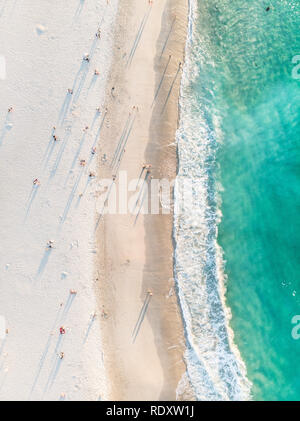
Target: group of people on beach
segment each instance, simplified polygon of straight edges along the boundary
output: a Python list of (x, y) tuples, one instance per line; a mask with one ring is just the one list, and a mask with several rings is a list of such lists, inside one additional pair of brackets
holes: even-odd
[[(56, 126), (53, 126), (52, 133), (52, 138), (54, 142), (58, 142), (59, 138), (56, 133)], [(54, 241), (49, 239), (46, 246), (48, 250), (54, 249)], [(41, 185), (40, 180), (36, 177), (33, 181), (33, 186), (37, 187)], [(66, 330), (64, 326), (60, 326), (59, 331), (59, 335), (66, 335)], [(82, 168), (86, 166), (86, 159), (80, 159), (79, 164)], [(90, 57), (88, 53), (83, 56), (83, 60), (89, 63), (90, 61)], [(102, 308), (102, 317), (106, 319), (108, 315), (107, 311)], [(91, 147), (91, 154), (94, 155), (96, 154), (97, 150), (96, 146)], [(58, 353), (58, 357), (62, 360), (65, 356), (65, 353), (62, 351)], [(95, 35), (99, 40), (101, 37), (101, 31), (102, 30), (98, 29)], [(74, 92), (72, 88), (68, 88), (67, 93), (72, 96)], [(94, 172), (89, 171), (89, 178), (93, 178), (96, 176)], [(100, 74), (99, 70), (95, 68), (94, 73), (95, 76), (99, 76)], [(71, 288), (70, 293), (72, 295), (76, 295), (77, 291)], [(89, 130), (89, 126), (86, 125), (83, 129), (84, 132), (87, 132)], [(96, 111), (99, 115), (101, 112), (101, 108), (97, 106)], [(8, 113), (13, 112), (13, 107), (8, 107)], [(92, 320), (94, 320), (96, 316), (96, 311), (92, 315)], [(61, 393), (61, 397), (65, 397), (65, 393)], [(104, 112), (106, 113), (108, 112), (107, 107)]]
[[(142, 163), (142, 171), (146, 171), (148, 175), (152, 170), (152, 165), (148, 163)], [(57, 129), (54, 125), (52, 131), (52, 136), (53, 142), (59, 142), (59, 137), (57, 134)], [(48, 240), (46, 246), (49, 251), (55, 249), (55, 244), (54, 240)], [(109, 316), (109, 314), (103, 306), (101, 313), (101, 317), (106, 320)], [(33, 186), (38, 188), (41, 184), (39, 178), (33, 178)], [(66, 335), (67, 329), (63, 326), (59, 326), (59, 335)], [(85, 54), (82, 60), (90, 64), (91, 58), (89, 54)], [(85, 167), (87, 163), (85, 159), (80, 159), (79, 162), (80, 167)], [(62, 350), (57, 355), (62, 361), (65, 357), (65, 354)], [(96, 146), (91, 147), (91, 154), (94, 155), (98, 152)], [(89, 170), (88, 177), (91, 178), (97, 177), (95, 173)], [(102, 30), (98, 29), (95, 35), (99, 40), (101, 37), (101, 31)], [(68, 88), (67, 93), (71, 95), (75, 94), (72, 88)], [(68, 292), (72, 295), (76, 295), (78, 291), (72, 289)], [(115, 94), (115, 86), (113, 86), (111, 90), (111, 94), (114, 98)], [(138, 106), (133, 106), (132, 108), (133, 112), (139, 112)], [(100, 74), (99, 70), (95, 68), (94, 73), (95, 76), (99, 76)], [(104, 163), (108, 160), (105, 153), (102, 158), (102, 162)], [(151, 290), (147, 290), (147, 296), (152, 297), (153, 293)], [(13, 113), (13, 108), (11, 105), (8, 109), (8, 113)], [(89, 128), (87, 124), (83, 129), (84, 132), (88, 132)], [(97, 113), (101, 114), (101, 107), (96, 108)], [(96, 313), (92, 313), (92, 320), (96, 319)], [(149, 0), (149, 5), (153, 5), (153, 0)], [(113, 175), (112, 177), (114, 182), (117, 176)], [(61, 397), (65, 397), (65, 393), (61, 393)], [(107, 107), (104, 112), (106, 113), (108, 112)]]

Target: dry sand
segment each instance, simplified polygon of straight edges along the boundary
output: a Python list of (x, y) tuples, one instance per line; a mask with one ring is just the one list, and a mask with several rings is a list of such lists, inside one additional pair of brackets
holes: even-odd
[[(8, 333), (0, 332), (0, 400), (90, 400), (105, 399), (106, 380), (102, 360), (100, 318), (91, 318), (97, 307), (94, 273), (95, 248), (94, 233), (95, 198), (97, 183), (95, 179), (89, 179), (89, 171), (97, 171), (96, 156), (91, 155), (91, 148), (98, 140), (97, 134), (100, 118), (96, 113), (96, 107), (101, 106), (105, 99), (106, 85), (111, 62), (114, 24), (117, 10), (117, 0), (106, 1), (54, 0), (1, 0), (0, 5), (0, 56), (6, 60), (6, 78), (0, 81), (0, 153), (1, 157), (0, 178), (0, 314), (5, 320)], [(49, 239), (54, 241), (55, 249), (48, 250), (46, 246)], [(95, 34), (100, 26), (102, 31), (102, 39), (95, 39)], [(90, 63), (85, 63), (82, 59), (85, 53), (90, 53)], [(54, 124), (56, 128), (57, 142), (51, 137)], [(34, 178), (40, 179), (40, 186), (33, 187)], [(62, 336), (59, 329), (63, 324), (67, 333)], [(86, 159), (86, 167), (80, 166), (79, 159)], [(93, 76), (95, 67), (102, 73), (97, 77)], [(82, 132), (86, 125), (91, 126), (87, 133)], [(73, 95), (68, 94), (67, 88), (73, 88)], [(77, 290), (77, 295), (70, 294), (70, 289)], [(59, 357), (60, 351), (64, 353), (63, 361)], [(12, 105), (14, 112), (7, 112)]]
[[(124, 215), (105, 215), (98, 225), (99, 264), (97, 270), (100, 281), (99, 306), (107, 312), (108, 318), (102, 318), (104, 357), (104, 362), (111, 384), (109, 398), (115, 400), (175, 400), (178, 383), (185, 373), (183, 324), (174, 288), (173, 274), (172, 215), (139, 215), (135, 224), (135, 217), (128, 213)], [(181, 72), (178, 64), (183, 61), (187, 27), (188, 0), (154, 0), (152, 6), (145, 0), (122, 0), (117, 20), (113, 63), (108, 83), (106, 104), (108, 111), (101, 134), (100, 155), (106, 153), (108, 161), (104, 164), (99, 157), (99, 178), (110, 177), (116, 172), (109, 166), (130, 112), (136, 116), (119, 169), (127, 172), (128, 180), (139, 178), (143, 162), (152, 164), (151, 174), (154, 178), (174, 180), (176, 173), (176, 147), (174, 143), (178, 120), (178, 101)], [(149, 289), (153, 292), (146, 309), (146, 313), (134, 340), (133, 332)], [(154, 97), (160, 85), (159, 92), (153, 104)], [(138, 111), (132, 110), (132, 106), (138, 106)]]

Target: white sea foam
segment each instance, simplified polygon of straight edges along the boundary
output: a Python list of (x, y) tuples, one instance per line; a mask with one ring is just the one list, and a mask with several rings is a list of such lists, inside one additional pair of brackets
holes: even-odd
[(246, 376), (246, 369), (233, 340), (233, 333), (229, 326), (230, 311), (225, 304), (225, 278), (223, 274), (223, 263), (222, 252), (217, 243), (217, 228), (221, 215), (218, 205), (218, 194), (214, 173), (217, 144), (218, 118), (211, 115), (211, 122), (207, 122), (207, 104), (202, 103), (191, 86), (195, 81), (199, 72), (199, 62), (204, 59), (201, 50), (207, 48), (201, 44), (201, 38), (195, 25), (197, 18), (197, 1), (190, 1), (189, 23), (185, 62), (181, 87), (180, 104), (180, 124), (177, 135), (179, 165), (175, 188), (175, 208), (182, 199), (185, 179), (190, 178), (197, 181), (197, 187), (193, 192), (198, 208), (189, 209), (186, 205), (184, 211), (174, 215), (174, 237), (176, 242), (175, 255), (175, 277), (184, 320), (187, 345), (186, 355), (187, 375), (198, 400), (250, 400), (250, 389), (251, 385)]

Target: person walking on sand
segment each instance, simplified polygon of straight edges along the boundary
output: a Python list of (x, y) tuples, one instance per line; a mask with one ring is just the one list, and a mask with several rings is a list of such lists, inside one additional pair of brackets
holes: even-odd
[(52, 249), (54, 246), (54, 241), (50, 240), (49, 240), (47, 244), (48, 249)]
[(60, 334), (63, 335), (66, 333), (65, 329), (62, 325), (60, 328)]
[(146, 172), (151, 172), (149, 171), (152, 167), (152, 165), (150, 164), (146, 164), (144, 163), (142, 167), (143, 170), (146, 170), (144, 169), (149, 170)]
[(39, 186), (40, 184), (40, 182), (37, 178), (33, 180), (33, 184), (36, 186)]
[(103, 307), (102, 312), (102, 318), (107, 319), (108, 318), (108, 314)]

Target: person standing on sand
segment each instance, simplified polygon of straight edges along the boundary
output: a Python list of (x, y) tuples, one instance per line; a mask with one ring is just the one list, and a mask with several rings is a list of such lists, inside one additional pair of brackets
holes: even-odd
[(47, 244), (47, 248), (50, 249), (54, 248), (54, 241), (50, 240), (49, 240)]

